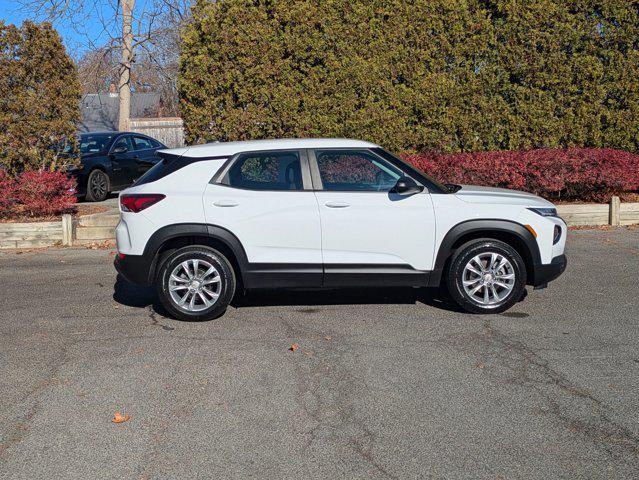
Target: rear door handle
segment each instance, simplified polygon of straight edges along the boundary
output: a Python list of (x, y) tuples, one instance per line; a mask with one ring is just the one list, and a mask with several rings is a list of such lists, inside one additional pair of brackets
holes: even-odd
[(343, 202), (328, 202), (324, 205), (330, 208), (345, 208), (350, 207), (350, 204)]
[(214, 202), (213, 205), (219, 207), (234, 207), (239, 205), (239, 203), (232, 201), (219, 200), (219, 201)]

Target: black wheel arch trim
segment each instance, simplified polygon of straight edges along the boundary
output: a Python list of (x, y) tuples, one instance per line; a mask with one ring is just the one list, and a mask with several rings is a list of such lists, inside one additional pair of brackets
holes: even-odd
[[(459, 223), (452, 227), (446, 234), (441, 242), (430, 278), (430, 286), (439, 286), (446, 262), (453, 253), (455, 249), (453, 247), (457, 241), (465, 235), (484, 232), (489, 236), (491, 232), (501, 232), (514, 235), (527, 247), (534, 270), (541, 262), (541, 257), (538, 244), (532, 233), (521, 224), (510, 220), (498, 219), (471, 219)], [(528, 273), (534, 277), (534, 272), (528, 272)]]
[(174, 224), (163, 227), (153, 233), (147, 242), (143, 255), (148, 266), (148, 272), (146, 272), (147, 283), (152, 283), (159, 258), (158, 252), (165, 243), (175, 238), (194, 236), (200, 236), (210, 238), (218, 241), (222, 243), (232, 252), (240, 267), (240, 275), (244, 276), (247, 269), (248, 262), (245, 250), (237, 237), (227, 229), (215, 225), (195, 223), (183, 223), (181, 224)]

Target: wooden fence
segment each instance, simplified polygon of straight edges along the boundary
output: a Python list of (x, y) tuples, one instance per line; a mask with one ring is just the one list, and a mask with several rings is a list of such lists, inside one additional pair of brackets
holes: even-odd
[(164, 118), (131, 118), (129, 125), (131, 131), (147, 135), (158, 140), (170, 148), (172, 148), (184, 146), (184, 132), (182, 119), (178, 117), (168, 117)]

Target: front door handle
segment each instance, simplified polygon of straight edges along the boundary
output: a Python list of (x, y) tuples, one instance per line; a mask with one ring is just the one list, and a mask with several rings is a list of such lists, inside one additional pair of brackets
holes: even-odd
[(219, 201), (214, 202), (213, 205), (219, 207), (234, 207), (239, 205), (239, 203), (232, 201), (219, 200)]
[(324, 205), (330, 208), (345, 208), (350, 207), (350, 204), (342, 202), (328, 202)]

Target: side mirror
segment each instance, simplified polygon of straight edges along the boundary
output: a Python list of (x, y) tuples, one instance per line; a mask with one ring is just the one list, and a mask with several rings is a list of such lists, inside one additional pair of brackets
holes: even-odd
[(425, 188), (422, 186), (417, 184), (412, 178), (406, 177), (401, 177), (390, 191), (392, 193), (404, 196), (408, 196), (416, 194), (422, 192)]
[(127, 152), (128, 150), (126, 146), (120, 146), (116, 147), (111, 150), (111, 154), (122, 154)]

